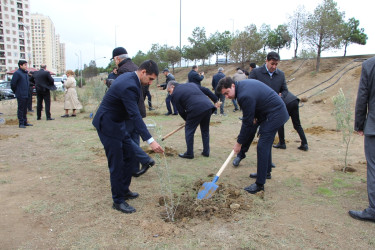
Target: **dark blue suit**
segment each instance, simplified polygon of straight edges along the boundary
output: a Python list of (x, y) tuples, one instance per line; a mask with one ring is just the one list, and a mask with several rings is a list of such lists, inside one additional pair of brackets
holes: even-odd
[(191, 82), (196, 84), (200, 86), (201, 85), (201, 81), (204, 79), (204, 75), (200, 75), (199, 73), (194, 70), (191, 70), (188, 74), (188, 82)]
[(200, 125), (201, 132), (203, 145), (203, 154), (209, 155), (210, 151), (209, 142), (209, 128), (210, 120), (212, 113), (216, 110), (215, 106), (211, 103), (207, 97), (208, 96), (213, 102), (217, 102), (218, 98), (208, 89), (197, 85), (193, 83), (188, 83), (184, 84), (180, 84), (174, 88), (172, 95), (172, 99), (175, 103), (178, 111), (181, 117), (186, 121), (185, 130), (185, 136), (187, 147), (186, 155), (194, 156), (194, 152), (193, 148), (194, 144), (194, 134), (198, 125)]
[(16, 96), (18, 105), (17, 116), (19, 121), (19, 125), (25, 125), (28, 123), (27, 120), (27, 106), (29, 95), (29, 77), (26, 71), (20, 68), (13, 74), (13, 76), (11, 82), (12, 89)]
[(254, 136), (256, 129), (253, 123), (254, 117), (258, 120), (260, 136), (257, 147), (257, 183), (262, 185), (265, 184), (266, 176), (271, 170), (271, 162), (272, 164), (271, 154), (272, 144), (277, 130), (288, 120), (289, 116), (284, 103), (274, 90), (269, 87), (258, 80), (248, 79), (236, 83), (236, 97), (237, 101), (240, 106), (243, 113), (243, 117), (241, 129), (237, 139), (238, 144), (243, 144), (247, 142), (251, 136)]
[[(219, 98), (222, 103), (220, 107), (220, 113), (223, 114), (224, 114), (224, 108), (225, 96), (220, 93), (216, 93), (216, 88), (218, 84), (218, 83), (221, 79), (225, 77), (225, 75), (222, 71), (219, 72), (213, 76), (212, 82), (212, 86), (213, 90), (214, 91), (216, 96)], [(216, 110), (215, 113), (216, 115)]]
[(139, 133), (143, 140), (147, 140), (151, 138), (146, 126), (143, 121), (139, 110), (138, 103), (142, 96), (142, 92), (141, 84), (135, 72), (130, 72), (121, 75), (115, 80), (105, 95), (93, 120), (93, 124), (97, 130), (100, 139), (105, 149), (108, 161), (108, 165), (110, 172), (111, 188), (113, 201), (118, 204), (124, 202), (124, 196), (129, 190), (132, 174), (132, 170), (131, 166), (136, 157), (136, 154), (144, 153), (144, 159), (142, 163), (148, 162), (149, 158), (130, 137), (129, 133), (127, 132), (126, 121), (132, 120)]

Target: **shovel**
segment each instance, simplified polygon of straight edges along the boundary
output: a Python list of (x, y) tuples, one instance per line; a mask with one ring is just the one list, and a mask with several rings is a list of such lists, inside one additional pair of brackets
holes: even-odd
[(185, 124), (182, 125), (173, 131), (169, 133), (162, 138), (162, 142), (163, 141), (168, 138), (168, 137), (172, 135), (180, 130), (185, 127)]
[(211, 198), (214, 193), (218, 187), (218, 185), (214, 184), (218, 181), (219, 177), (226, 167), (233, 156), (234, 155), (234, 151), (233, 149), (231, 153), (228, 157), (218, 172), (214, 178), (212, 182), (205, 182), (200, 189), (198, 193), (198, 197), (196, 197), (200, 200), (203, 199), (207, 199)]

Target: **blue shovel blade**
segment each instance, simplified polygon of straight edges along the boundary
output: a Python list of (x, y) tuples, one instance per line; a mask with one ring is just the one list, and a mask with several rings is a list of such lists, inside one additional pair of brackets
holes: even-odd
[(216, 191), (218, 187), (219, 186), (214, 183), (218, 180), (218, 176), (215, 176), (214, 180), (211, 182), (205, 182), (200, 189), (198, 193), (198, 197), (197, 197), (199, 200), (203, 199), (207, 199), (211, 198), (215, 191)]

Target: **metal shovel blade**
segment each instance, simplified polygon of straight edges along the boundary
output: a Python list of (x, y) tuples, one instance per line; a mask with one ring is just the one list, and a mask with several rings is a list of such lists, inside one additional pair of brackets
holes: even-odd
[(214, 194), (218, 187), (219, 186), (214, 183), (217, 181), (218, 177), (217, 175), (212, 182), (207, 182), (203, 183), (203, 184), (198, 193), (198, 194), (197, 198), (200, 200), (204, 199), (208, 199), (212, 197), (213, 193)]

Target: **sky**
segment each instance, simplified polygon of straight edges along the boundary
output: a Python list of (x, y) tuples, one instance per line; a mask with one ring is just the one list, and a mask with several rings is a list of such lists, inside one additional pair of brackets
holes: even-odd
[[(145, 53), (150, 50), (152, 44), (175, 46), (180, 46), (180, 0), (164, 0), (160, 1), (150, 0), (133, 1), (103, 0), (30, 0), (31, 13), (39, 13), (50, 17), (55, 26), (55, 32), (60, 35), (60, 42), (65, 43), (66, 53), (66, 69), (76, 69), (79, 64), (89, 64), (90, 60), (95, 60), (98, 67), (106, 67), (110, 61), (113, 49), (120, 46), (125, 48), (132, 58), (140, 50)], [(258, 28), (264, 23), (270, 25), (274, 30), (278, 25), (287, 23), (290, 15), (302, 5), (311, 13), (323, 1), (299, 0), (290, 0), (278, 1), (274, 0), (262, 1), (253, 1), (233, 0), (229, 1), (215, 0), (181, 0), (181, 46), (189, 45), (188, 39), (195, 27), (205, 27), (207, 37), (217, 31), (222, 32), (226, 30), (232, 32), (243, 31), (246, 26), (254, 23)], [(368, 0), (336, 0), (338, 10), (345, 13), (345, 21), (352, 17), (360, 21), (360, 28), (364, 28), (368, 38), (366, 45), (350, 45), (347, 50), (347, 55), (375, 54), (375, 26), (372, 19), (373, 11), (368, 5)], [(288, 50), (280, 50), (281, 59), (290, 59), (293, 55), (294, 45)], [(345, 51), (341, 50), (322, 52), (322, 56), (342, 56)]]

